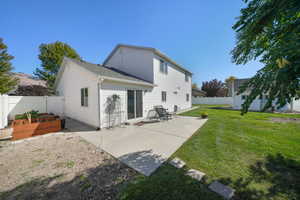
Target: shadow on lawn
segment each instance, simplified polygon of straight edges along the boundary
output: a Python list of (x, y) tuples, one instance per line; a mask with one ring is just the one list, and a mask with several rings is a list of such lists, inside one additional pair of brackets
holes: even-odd
[(48, 200), (61, 199), (65, 200), (78, 199), (116, 199), (120, 189), (131, 179), (136, 176), (136, 172), (121, 163), (113, 161), (108, 161), (107, 163), (94, 168), (89, 169), (83, 173), (78, 174), (76, 177), (69, 179), (62, 174), (51, 177), (42, 177), (36, 178), (13, 189), (8, 191), (0, 192), (0, 199), (13, 200), (17, 199), (26, 200), (31, 200), (44, 199)]
[[(300, 163), (294, 160), (283, 157), (280, 153), (274, 156), (272, 155), (267, 156), (264, 161), (258, 162), (254, 165), (250, 167), (250, 176), (247, 178), (243, 178), (233, 181), (230, 179), (220, 179), (219, 181), (225, 184), (228, 184), (232, 186), (236, 189), (236, 193), (234, 199), (239, 200), (246, 200), (269, 199), (276, 197), (283, 196), (287, 199), (292, 200), (300, 199)], [(251, 187), (251, 184), (261, 184), (269, 184), (268, 189), (264, 191)]]
[[(139, 176), (127, 185), (128, 181), (132, 180), (136, 175), (135, 171), (116, 161), (108, 161), (107, 163), (88, 170), (84, 173), (85, 175), (80, 174), (74, 178), (61, 181), (64, 175), (59, 175), (52, 177), (38, 178), (17, 187), (11, 190), (0, 193), (0, 199), (27, 199), (29, 200), (44, 199), (48, 200), (53, 199), (117, 199), (118, 196), (121, 200), (146, 200), (150, 199), (161, 200), (182, 200), (186, 199), (191, 200), (221, 200), (222, 198), (208, 189), (208, 184), (205, 180), (201, 183), (185, 175), (186, 169), (177, 169), (167, 164), (163, 164), (158, 171), (149, 177)], [(300, 163), (296, 161), (284, 157), (279, 154), (274, 156), (268, 155), (265, 160), (250, 167), (250, 177), (235, 180), (229, 179), (219, 179), (218, 181), (231, 186), (236, 189), (234, 200), (247, 200), (270, 199), (283, 196), (283, 199), (293, 200), (300, 199)], [(261, 183), (270, 185), (266, 191), (261, 188), (254, 189), (253, 184), (258, 184)], [(127, 184), (120, 194), (118, 193)]]
[(220, 196), (209, 190), (206, 185), (186, 175), (185, 176), (186, 169), (178, 169), (168, 164), (163, 164), (155, 173), (148, 177), (141, 176), (134, 181), (129, 184), (122, 192), (120, 196), (120, 200), (179, 200), (224, 200)]

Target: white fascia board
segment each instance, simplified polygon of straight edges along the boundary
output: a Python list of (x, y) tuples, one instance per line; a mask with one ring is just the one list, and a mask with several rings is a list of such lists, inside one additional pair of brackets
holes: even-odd
[(152, 87), (158, 86), (157, 85), (149, 83), (136, 81), (130, 80), (128, 80), (116, 78), (104, 76), (100, 76), (102, 79), (107, 80), (118, 82), (127, 83), (132, 84), (145, 86)]

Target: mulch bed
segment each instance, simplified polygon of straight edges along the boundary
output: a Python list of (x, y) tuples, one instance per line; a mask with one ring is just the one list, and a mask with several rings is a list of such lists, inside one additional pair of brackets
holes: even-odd
[(53, 199), (116, 199), (120, 190), (125, 184), (136, 176), (137, 172), (123, 164), (119, 161), (108, 154), (100, 151), (93, 145), (87, 142), (80, 137), (74, 134), (65, 135), (51, 136), (15, 144), (8, 142), (0, 142), (0, 199), (44, 199), (48, 200)]

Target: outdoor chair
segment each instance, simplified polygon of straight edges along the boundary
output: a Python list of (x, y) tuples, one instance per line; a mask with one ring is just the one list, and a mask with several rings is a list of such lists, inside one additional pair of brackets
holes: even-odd
[(162, 120), (167, 120), (172, 119), (172, 114), (166, 111), (168, 110), (162, 107), (164, 106), (154, 106), (154, 108), (158, 115), (158, 118)]

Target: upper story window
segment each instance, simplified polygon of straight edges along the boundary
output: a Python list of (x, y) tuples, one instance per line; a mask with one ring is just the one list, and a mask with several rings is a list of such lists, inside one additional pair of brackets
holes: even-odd
[(166, 74), (168, 74), (168, 66), (167, 62), (166, 62), (162, 60), (160, 60), (160, 72)]
[(185, 81), (188, 82), (189, 80), (189, 76), (186, 72), (185, 74)]
[(167, 94), (167, 92), (166, 91), (162, 91), (161, 96), (162, 94), (162, 102), (166, 102)]
[(186, 101), (189, 102), (189, 98), (190, 98), (189, 94), (186, 94)]
[(81, 106), (84, 107), (88, 107), (88, 88), (81, 88)]

